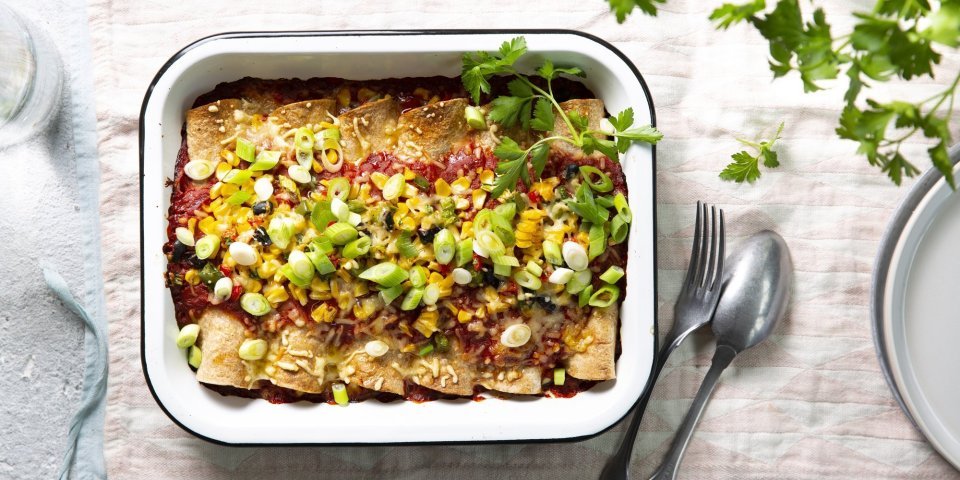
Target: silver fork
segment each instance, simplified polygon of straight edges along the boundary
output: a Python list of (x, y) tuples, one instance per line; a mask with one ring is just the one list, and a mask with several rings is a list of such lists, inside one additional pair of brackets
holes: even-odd
[(599, 480), (628, 480), (628, 468), (634, 444), (641, 421), (655, 383), (670, 354), (694, 331), (711, 321), (719, 300), (722, 281), (725, 243), (725, 234), (723, 210), (708, 206), (698, 201), (693, 244), (689, 266), (679, 295), (675, 305), (674, 322), (664, 341), (644, 391), (634, 408), (636, 410), (619, 449), (603, 469)]

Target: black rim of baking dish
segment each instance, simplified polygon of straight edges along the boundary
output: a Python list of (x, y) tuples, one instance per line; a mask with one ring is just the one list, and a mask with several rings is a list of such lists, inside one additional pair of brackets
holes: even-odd
[[(173, 55), (159, 70), (147, 88), (141, 108), (139, 120), (140, 211), (144, 212), (143, 184), (144, 170), (145, 112), (157, 82), (171, 66), (189, 51), (201, 45), (216, 40), (244, 38), (307, 37), (456, 35), (488, 35), (563, 34), (580, 36), (596, 43), (612, 52), (632, 71), (641, 86), (648, 105), (651, 125), (656, 126), (655, 108), (649, 88), (641, 73), (626, 55), (607, 41), (588, 33), (566, 29), (440, 29), (436, 30), (375, 30), (226, 32), (205, 37), (191, 43)], [(582, 441), (601, 435), (622, 421), (635, 409), (639, 396), (623, 416), (595, 433), (573, 437), (482, 441), (468, 440), (409, 442), (348, 443), (299, 442), (285, 443), (233, 443), (208, 437), (189, 428), (167, 410), (155, 391), (146, 366), (144, 331), (145, 327), (144, 232), (144, 219), (142, 214), (140, 221), (141, 301), (141, 318), (140, 347), (141, 367), (150, 393), (163, 412), (178, 426), (196, 437), (218, 445), (252, 447), (287, 446), (377, 446), (471, 444), (509, 444), (568, 443)], [(654, 340), (652, 360), (648, 377), (641, 395), (653, 386), (655, 367), (658, 349), (657, 292), (657, 223), (656, 200), (656, 146), (651, 144), (651, 192), (652, 196), (653, 294), (653, 334)]]

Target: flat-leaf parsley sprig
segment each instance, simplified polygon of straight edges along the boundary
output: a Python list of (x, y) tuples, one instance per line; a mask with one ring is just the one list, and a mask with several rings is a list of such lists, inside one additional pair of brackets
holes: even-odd
[(785, 124), (781, 121), (773, 139), (756, 142), (740, 138), (736, 139), (748, 148), (755, 150), (757, 154), (752, 154), (747, 150), (743, 150), (732, 155), (733, 160), (719, 175), (721, 179), (740, 183), (745, 182), (752, 183), (761, 176), (759, 165), (761, 161), (766, 168), (774, 168), (780, 165), (777, 152), (773, 150), (774, 145), (780, 138)]
[[(503, 136), (494, 153), (500, 160), (496, 169), (497, 175), (491, 195), (496, 199), (506, 190), (515, 188), (519, 180), (530, 185), (530, 168), (538, 179), (545, 166), (551, 143), (555, 141), (567, 142), (587, 154), (599, 151), (614, 161), (619, 161), (619, 154), (625, 152), (633, 142), (658, 143), (663, 134), (650, 125), (634, 127), (633, 109), (629, 108), (608, 119), (612, 128), (608, 131), (593, 130), (589, 128), (589, 120), (575, 111), (564, 112), (553, 93), (552, 82), (562, 74), (584, 77), (583, 71), (576, 67), (557, 67), (548, 58), (536, 71), (536, 76), (546, 81), (544, 89), (516, 70), (515, 64), (527, 51), (525, 37), (518, 37), (503, 43), (497, 53), (484, 52), (464, 53), (461, 81), (475, 103), (479, 103), (483, 94), (491, 94), (490, 78), (496, 75), (509, 75), (515, 77), (507, 84), (509, 94), (492, 99), (489, 115), (490, 120), (506, 128), (518, 125), (524, 130), (542, 132), (539, 139), (526, 148), (507, 136)], [(552, 132), (559, 116), (570, 135), (556, 135), (544, 136), (545, 132)]]

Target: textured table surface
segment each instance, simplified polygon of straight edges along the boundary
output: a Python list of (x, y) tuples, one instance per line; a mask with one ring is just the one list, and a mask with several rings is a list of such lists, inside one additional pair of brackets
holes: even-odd
[[(205, 35), (236, 30), (435, 28), (572, 28), (598, 35), (624, 51), (646, 76), (656, 105), (658, 126), (667, 135), (658, 148), (659, 322), (668, 328), (692, 233), (692, 206), (698, 198), (726, 208), (731, 243), (765, 227), (779, 231), (790, 245), (797, 270), (790, 313), (769, 341), (739, 358), (725, 375), (690, 447), (681, 473), (683, 478), (950, 478), (958, 475), (921, 439), (892, 399), (875, 359), (868, 318), (868, 297), (872, 264), (882, 231), (899, 199), (905, 194), (855, 154), (855, 145), (836, 138), (833, 129), (842, 102), (840, 90), (803, 95), (797, 78), (771, 81), (764, 41), (746, 27), (717, 33), (706, 18), (717, 2), (670, 0), (656, 19), (638, 15), (618, 26), (601, 0), (564, 0), (553, 2), (490, 1), (459, 4), (429, 0), (306, 3), (210, 0), (203, 7), (165, 0), (134, 4), (94, 0), (88, 9), (94, 52), (101, 162), (104, 271), (111, 339), (111, 377), (107, 410), (106, 449), (109, 472), (115, 478), (312, 478), (320, 474), (354, 478), (592, 478), (619, 440), (623, 426), (578, 444), (331, 448), (227, 448), (194, 439), (164, 416), (145, 387), (139, 361), (139, 308), (137, 134), (138, 113), (145, 89), (157, 69), (179, 48)], [(651, 400), (633, 461), (637, 479), (653, 470), (666, 449), (708, 365), (713, 350), (707, 335), (698, 335), (671, 359)], [(737, 147), (734, 136), (752, 137), (783, 120), (786, 124), (780, 166), (751, 187), (721, 182), (716, 175)], [(879, 94), (923, 98), (942, 88), (950, 74), (909, 85), (885, 87)], [(849, 2), (824, 2), (838, 32), (850, 24)], [(943, 71), (960, 69), (960, 56), (953, 52), (944, 56)], [(923, 156), (924, 146), (910, 143), (903, 152)]]

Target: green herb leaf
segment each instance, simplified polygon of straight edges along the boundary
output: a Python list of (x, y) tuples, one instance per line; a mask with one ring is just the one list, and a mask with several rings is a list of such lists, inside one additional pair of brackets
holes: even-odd
[(463, 64), (461, 74), (461, 81), (475, 103), (479, 103), (482, 92), (489, 95), (491, 87), (489, 80), (492, 75), (514, 73), (513, 65), (527, 50), (525, 38), (521, 36), (505, 42), (501, 45), (498, 56), (487, 52), (464, 53), (462, 60)]
[(550, 131), (554, 129), (555, 119), (552, 103), (547, 99), (541, 98), (536, 102), (533, 114), (533, 119), (530, 123), (530, 127), (536, 130), (543, 131)]
[(766, 168), (775, 168), (780, 165), (776, 151), (772, 149), (776, 141), (780, 139), (784, 124), (781, 122), (773, 139), (759, 142), (740, 140), (740, 142), (758, 151), (755, 155), (746, 150), (735, 153), (730, 157), (734, 160), (719, 174), (721, 179), (738, 183), (746, 182), (751, 183), (755, 182), (761, 175), (759, 164), (761, 160)]
[(756, 14), (763, 11), (766, 7), (765, 0), (755, 0), (752, 2), (740, 5), (726, 3), (717, 8), (710, 14), (709, 19), (717, 22), (717, 29), (727, 29), (732, 25), (753, 19)]
[(514, 188), (519, 180), (528, 176), (526, 163), (527, 151), (525, 151), (513, 140), (508, 137), (502, 137), (501, 142), (494, 151), (494, 155), (501, 159), (496, 168), (497, 175), (494, 182), (494, 187), (491, 193), (491, 197), (495, 199), (500, 197), (506, 190)]
[(514, 96), (501, 96), (494, 99), (492, 103), (489, 118), (493, 121), (505, 127), (512, 127), (519, 123), (529, 125), (530, 119), (530, 111), (531, 97), (526, 98)]
[(607, 0), (610, 6), (610, 10), (615, 13), (618, 23), (623, 23), (628, 15), (636, 8), (648, 15), (653, 16), (657, 15), (657, 4), (663, 4), (667, 0)]

